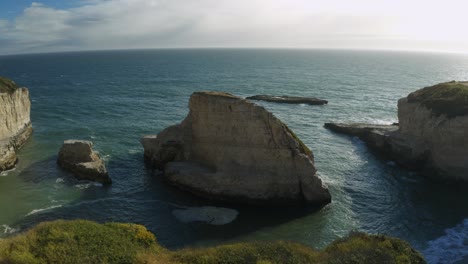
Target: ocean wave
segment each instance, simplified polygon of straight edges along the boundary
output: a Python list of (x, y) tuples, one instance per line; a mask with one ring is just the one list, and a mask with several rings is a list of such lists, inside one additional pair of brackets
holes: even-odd
[(429, 264), (452, 264), (464, 260), (468, 257), (468, 219), (465, 219), (462, 223), (452, 228), (445, 230), (445, 235), (438, 238), (434, 240), (428, 242), (428, 247), (423, 252), (426, 259)]
[(54, 205), (52, 206), (51, 206), (44, 208), (39, 209), (35, 209), (28, 213), (26, 216), (28, 216), (38, 213), (45, 211), (46, 211), (56, 208), (62, 207), (62, 205)]
[(8, 176), (9, 173), (16, 170), (16, 165), (15, 167), (9, 170), (4, 171), (0, 173), (0, 177), (1, 176), (3, 177)]
[(5, 224), (3, 224), (2, 227), (4, 228), (4, 232), (2, 233), (7, 234), (11, 234), (19, 231), (21, 229), (17, 228), (13, 228)]

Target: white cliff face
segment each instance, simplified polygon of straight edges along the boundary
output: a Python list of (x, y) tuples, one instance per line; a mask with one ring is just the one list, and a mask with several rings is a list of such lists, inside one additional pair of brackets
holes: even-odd
[(32, 132), (30, 117), (30, 110), (31, 106), (28, 89), (24, 88), (19, 88), (12, 92), (8, 92), (0, 93), (0, 171), (6, 170), (12, 168), (15, 164), (17, 159), (15, 151), (25, 142)]
[(415, 158), (422, 158), (426, 160), (426, 170), (432, 170), (437, 176), (457, 179), (468, 180), (468, 115), (455, 116), (450, 118), (445, 115), (436, 115), (429, 109), (417, 102), (408, 102), (408, 98), (401, 98), (398, 103), (399, 132), (412, 150), (411, 156)]
[(31, 123), (30, 118), (30, 113), (31, 105), (29, 97), (29, 93), (28, 89), (24, 88), (19, 88), (12, 93), (0, 93), (0, 140), (2, 140), (14, 137), (23, 129)]
[(253, 204), (298, 204), (302, 202), (320, 205), (328, 204), (331, 198), (328, 190), (316, 175), (312, 153), (307, 147), (303, 145), (281, 121), (262, 107), (226, 93), (210, 92), (197, 92), (191, 96), (189, 105), (190, 113), (180, 125), (169, 127), (156, 136), (142, 138), (146, 159), (165, 171), (165, 176), (169, 182), (191, 192), (214, 199)]

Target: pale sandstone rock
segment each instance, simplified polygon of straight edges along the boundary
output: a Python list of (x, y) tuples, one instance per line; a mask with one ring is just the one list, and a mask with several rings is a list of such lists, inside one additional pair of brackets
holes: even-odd
[[(32, 133), (32, 127), (30, 119), (30, 110), (31, 106), (30, 102), (28, 89), (24, 88), (15, 88), (10, 91), (0, 89), (0, 172), (14, 167), (17, 161), (16, 150), (20, 148), (30, 136)], [(6, 80), (3, 77), (2, 80)]]
[[(398, 110), (399, 126), (384, 126), (364, 124), (340, 124), (326, 123), (325, 127), (338, 132), (358, 136), (362, 139), (372, 148), (393, 159), (402, 166), (421, 170), (426, 175), (440, 179), (461, 180), (468, 181), (468, 87), (466, 89), (464, 98), (457, 97), (452, 89), (461, 89), (468, 84), (464, 82), (449, 82), (419, 90), (398, 101)], [(436, 89), (445, 89), (446, 93), (434, 94), (441, 91)], [(423, 93), (427, 93), (425, 98), (420, 98)], [(435, 98), (430, 98), (433, 93)], [(432, 94), (427, 95), (428, 91)]]
[(165, 129), (156, 136), (146, 136), (141, 140), (145, 150), (145, 159), (154, 166), (165, 171), (165, 177), (171, 183), (190, 192), (213, 199), (239, 203), (280, 205), (305, 203), (319, 205), (330, 203), (331, 197), (328, 190), (317, 176), (312, 152), (298, 139), (286, 125), (262, 107), (227, 93), (215, 92), (196, 92), (191, 96), (189, 104), (190, 112), (182, 123)]
[(57, 162), (60, 167), (73, 173), (78, 180), (87, 180), (99, 182), (105, 184), (111, 184), (112, 182), (106, 169), (104, 161), (99, 156), (92, 148), (93, 144), (91, 141), (77, 140), (68, 140), (63, 143), (59, 153)]

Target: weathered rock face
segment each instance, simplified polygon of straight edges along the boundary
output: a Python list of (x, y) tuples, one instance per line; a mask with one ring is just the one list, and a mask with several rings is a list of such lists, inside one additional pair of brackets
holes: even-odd
[(171, 183), (190, 192), (213, 199), (239, 203), (270, 205), (283, 205), (305, 203), (320, 205), (329, 203), (331, 198), (328, 190), (317, 176), (312, 152), (295, 136), (289, 128), (273, 115), (260, 106), (226, 93), (214, 92), (196, 92), (191, 96), (189, 104), (190, 112), (182, 123), (166, 129), (156, 136), (147, 136), (142, 139), (146, 160), (164, 171), (166, 179)]
[(327, 104), (328, 104), (328, 101), (312, 97), (302, 97), (284, 96), (260, 95), (256, 95), (254, 96), (248, 97), (245, 99), (252, 100), (259, 100), (263, 101), (279, 103), (296, 104), (322, 105)]
[(7, 170), (13, 168), (17, 161), (16, 150), (22, 146), (32, 133), (32, 127), (30, 119), (30, 110), (31, 106), (30, 102), (28, 89), (18, 87), (11, 81), (0, 76), (0, 171)]
[[(440, 177), (447, 177), (468, 180), (468, 82), (451, 82), (426, 88), (411, 94), (406, 98), (400, 99), (398, 103), (398, 115), (400, 126), (399, 131), (402, 137), (407, 140), (408, 145), (411, 149), (410, 157), (413, 159), (425, 160), (424, 166), (426, 170), (431, 171)], [(441, 94), (431, 95), (436, 92)]]
[(421, 89), (398, 101), (398, 109), (399, 127), (389, 126), (385, 129), (376, 129), (376, 125), (354, 124), (328, 124), (324, 126), (338, 132), (359, 136), (372, 148), (390, 157), (403, 166), (415, 169), (421, 169), (425, 175), (441, 178), (468, 180), (468, 82), (449, 82)]
[(93, 144), (91, 141), (75, 140), (66, 140), (62, 146), (59, 153), (57, 163), (64, 169), (73, 173), (78, 180), (87, 180), (99, 182), (105, 184), (111, 184), (112, 182), (107, 172), (104, 162), (92, 148)]

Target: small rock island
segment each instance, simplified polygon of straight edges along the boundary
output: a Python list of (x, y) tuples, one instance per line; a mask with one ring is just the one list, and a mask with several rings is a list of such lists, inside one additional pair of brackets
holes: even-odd
[(63, 144), (59, 152), (57, 163), (60, 167), (73, 173), (78, 180), (87, 180), (99, 182), (103, 184), (111, 184), (112, 181), (107, 172), (104, 161), (100, 158), (99, 154), (92, 149), (93, 145), (92, 141), (78, 140), (66, 140)]
[(321, 105), (328, 104), (328, 101), (312, 97), (297, 97), (282, 95), (283, 96), (263, 95), (256, 95), (254, 96), (246, 97), (247, 100), (259, 100), (263, 101), (279, 103), (294, 104), (302, 104), (317, 105)]
[(399, 125), (390, 125), (342, 124), (326, 123), (325, 127), (338, 132), (358, 136), (363, 140), (373, 149), (394, 160), (399, 164), (405, 167), (421, 170), (424, 175), (430, 176), (440, 179), (460, 180), (468, 181), (468, 122), (468, 82), (453, 82), (442, 83), (421, 89), (412, 93), (398, 101), (398, 113)]
[(31, 104), (29, 96), (29, 92), (27, 88), (22, 88), (18, 86), (12, 81), (4, 77), (0, 77), (0, 125), (0, 151), (0, 172), (14, 168), (17, 161), (16, 151), (25, 143), (32, 133), (32, 126), (30, 118), (30, 114)]
[(312, 151), (302, 143), (288, 127), (265, 108), (238, 97), (222, 92), (194, 92), (190, 98), (188, 116), (179, 124), (167, 128), (155, 136), (142, 137), (145, 159), (151, 165), (162, 170), (168, 182), (186, 191), (215, 200), (256, 205), (297, 205), (306, 204), (323, 206), (331, 202), (330, 193), (316, 173)]

